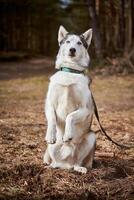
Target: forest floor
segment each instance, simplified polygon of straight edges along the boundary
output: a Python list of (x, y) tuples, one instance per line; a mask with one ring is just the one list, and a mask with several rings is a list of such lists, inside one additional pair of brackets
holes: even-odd
[[(86, 174), (81, 174), (76, 172), (58, 169), (48, 169), (44, 167), (42, 158), (46, 147), (44, 140), (47, 123), (44, 117), (44, 100), (47, 89), (49, 77), (53, 72), (52, 67), (53, 63), (47, 59), (33, 59), (23, 62), (1, 62), (0, 65), (0, 200), (27, 200), (48, 199), (89, 200), (134, 200), (134, 149), (123, 150), (113, 145), (101, 134), (97, 134), (97, 146), (94, 165), (93, 169)], [(134, 75), (125, 76), (121, 75), (106, 76), (98, 75), (91, 73), (93, 81), (91, 87), (95, 97), (100, 115), (101, 121), (110, 136), (117, 141), (121, 143), (131, 144), (134, 143)], [(98, 127), (96, 120), (93, 121), (93, 129), (97, 131)]]

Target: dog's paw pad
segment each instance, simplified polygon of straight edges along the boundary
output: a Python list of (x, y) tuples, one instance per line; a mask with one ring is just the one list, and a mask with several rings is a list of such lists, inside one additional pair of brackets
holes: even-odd
[(74, 170), (81, 173), (86, 174), (87, 172), (87, 168), (78, 166), (74, 166)]
[(71, 138), (67, 139), (70, 141), (73, 139)]
[(71, 137), (65, 137), (64, 136), (63, 141), (66, 142), (72, 141), (73, 138)]
[(47, 141), (48, 144), (55, 144), (57, 142), (55, 141)]
[(53, 137), (49, 138), (51, 137), (47, 138), (49, 137), (46, 137), (45, 140), (48, 144), (54, 144), (56, 141), (57, 140)]
[(52, 144), (56, 143), (56, 141), (48, 140), (46, 140), (47, 144)]

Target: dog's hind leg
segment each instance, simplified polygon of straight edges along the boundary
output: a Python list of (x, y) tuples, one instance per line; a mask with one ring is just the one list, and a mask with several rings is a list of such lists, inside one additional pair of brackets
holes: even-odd
[(48, 150), (52, 163), (51, 161), (50, 167), (55, 168), (59, 168), (60, 166), (60, 151), (61, 145), (60, 145), (56, 143), (54, 144), (49, 144), (48, 146)]
[(94, 157), (96, 145), (96, 137), (95, 133), (91, 132), (90, 132), (88, 136), (86, 137), (87, 145), (87, 153), (84, 158), (82, 162), (82, 165), (86, 167), (86, 168), (90, 168), (91, 170), (92, 166)]
[(86, 135), (82, 143), (78, 146), (77, 153), (77, 158), (76, 162), (74, 166), (74, 170), (80, 172), (85, 173), (87, 172), (87, 168), (92, 168), (93, 161), (94, 157), (95, 148), (96, 144), (96, 138), (95, 133), (91, 132), (87, 135)]
[(50, 155), (48, 149), (49, 148), (47, 148), (44, 155), (43, 159), (43, 163), (49, 165), (51, 161)]
[(92, 169), (92, 168), (94, 157), (96, 145), (96, 143), (89, 153), (89, 155), (84, 159), (83, 164), (86, 168), (91, 169)]
[(51, 165), (50, 163), (49, 167), (54, 168), (69, 169), (73, 168), (73, 166), (70, 162), (64, 161), (61, 159), (61, 155), (60, 150), (62, 146), (63, 145), (59, 144), (55, 143), (56, 144), (49, 144), (48, 147), (48, 152), (51, 159)]

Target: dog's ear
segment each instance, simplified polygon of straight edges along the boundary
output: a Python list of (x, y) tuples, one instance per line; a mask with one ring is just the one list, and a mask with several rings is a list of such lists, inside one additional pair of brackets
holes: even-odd
[(68, 33), (65, 28), (61, 25), (58, 32), (58, 39), (59, 45), (60, 43), (64, 38), (67, 34)]
[(92, 36), (92, 29), (90, 29), (88, 30), (82, 34), (82, 35), (86, 41), (88, 45), (89, 46), (91, 42)]

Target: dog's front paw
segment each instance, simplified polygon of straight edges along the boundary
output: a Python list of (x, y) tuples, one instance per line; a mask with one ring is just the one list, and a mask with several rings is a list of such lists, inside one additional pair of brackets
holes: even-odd
[(54, 144), (56, 142), (56, 138), (54, 134), (49, 135), (51, 134), (46, 134), (45, 141), (49, 144)]
[(45, 139), (48, 144), (53, 144), (57, 141), (53, 138), (50, 138), (48, 139), (49, 138)]
[(55, 127), (48, 127), (46, 134), (45, 141), (49, 144), (54, 144), (56, 141), (56, 132)]
[(65, 134), (63, 138), (63, 142), (69, 142), (73, 139), (71, 135), (69, 134)]

